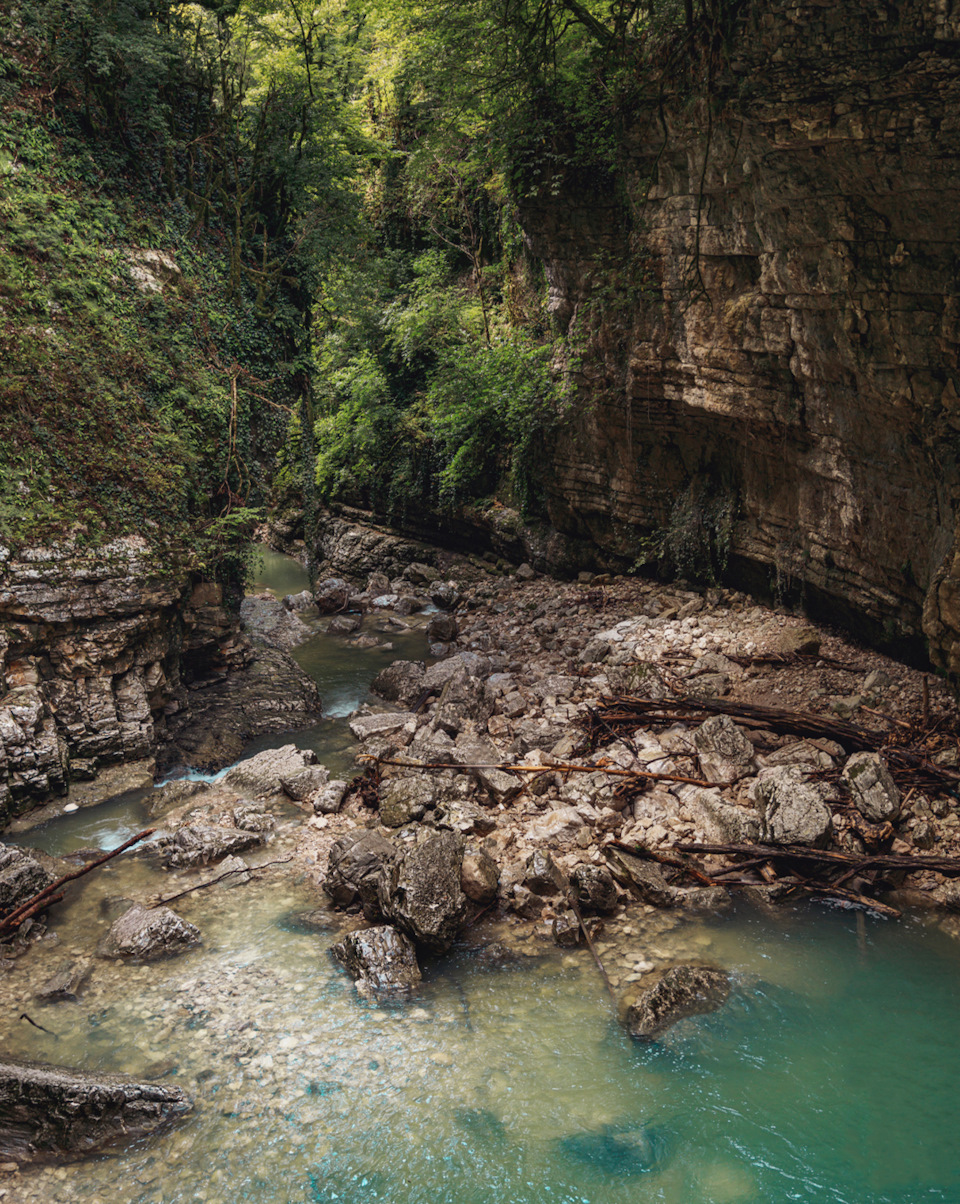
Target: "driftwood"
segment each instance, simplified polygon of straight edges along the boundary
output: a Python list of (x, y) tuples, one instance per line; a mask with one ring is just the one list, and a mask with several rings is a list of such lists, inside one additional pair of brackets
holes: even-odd
[(616, 1013), (618, 1006), (618, 1001), (614, 988), (604, 967), (588, 930), (584, 922), (579, 907), (571, 897), (568, 901), (570, 909), (574, 912), (580, 929), (593, 959), (599, 971), (613, 1003)]
[(0, 920), (0, 932), (18, 927), (21, 923), (63, 896), (57, 893), (62, 886), (85, 875), (124, 852), (135, 844), (153, 835), (155, 829), (148, 829), (139, 833), (115, 849), (78, 870), (64, 876), (33, 896)]
[(960, 771), (931, 763), (926, 745), (920, 740), (912, 746), (903, 743), (913, 732), (912, 727), (902, 734), (888, 730), (882, 731), (808, 712), (798, 712), (721, 699), (702, 699), (679, 694), (664, 701), (635, 696), (603, 699), (584, 724), (589, 751), (596, 751), (613, 732), (617, 735), (647, 725), (671, 724), (679, 721), (698, 722), (713, 714), (727, 714), (742, 726), (815, 739), (830, 739), (850, 751), (881, 752), (900, 786), (956, 791), (960, 786)]
[[(960, 858), (881, 853), (863, 855), (829, 849), (818, 849), (794, 845), (777, 846), (760, 844), (678, 844), (677, 851), (685, 854), (720, 855), (745, 858), (713, 872), (713, 884), (733, 888), (754, 886), (748, 879), (730, 879), (731, 874), (758, 869), (767, 882), (779, 882), (789, 887), (791, 892), (836, 899), (868, 908), (886, 916), (897, 917), (901, 914), (897, 909), (846, 885), (858, 877), (875, 885), (877, 878), (889, 871), (900, 873), (931, 871), (950, 877), (960, 877)], [(799, 861), (806, 868), (803, 877), (794, 868)], [(773, 873), (763, 874), (763, 867), (772, 867)], [(787, 870), (785, 874), (778, 872), (777, 865)]]
[(364, 755), (377, 764), (411, 769), (430, 770), (458, 770), (462, 771), (487, 769), (515, 773), (528, 773), (537, 774), (557, 772), (562, 773), (599, 773), (631, 779), (676, 782), (704, 787), (725, 786), (730, 783), (714, 783), (698, 778), (679, 775), (660, 774), (637, 770), (627, 770), (598, 764), (588, 765), (559, 762), (548, 765), (522, 765), (507, 763), (486, 763), (472, 764), (450, 763), (422, 763), (375, 757), (371, 754)]
[(252, 873), (270, 867), (289, 863), (292, 858), (288, 858), (262, 863), (258, 865), (228, 870), (214, 878), (194, 885), (170, 896), (164, 897), (158, 897), (147, 909), (155, 909), (160, 906), (164, 906), (189, 894), (215, 885), (227, 878), (240, 873)]

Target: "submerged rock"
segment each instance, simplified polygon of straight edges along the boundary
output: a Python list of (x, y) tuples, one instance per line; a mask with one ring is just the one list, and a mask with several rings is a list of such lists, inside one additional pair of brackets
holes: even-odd
[(645, 987), (630, 1001), (625, 1001), (622, 1017), (624, 1025), (631, 1036), (640, 1041), (655, 1041), (679, 1021), (690, 1016), (709, 1013), (718, 1009), (726, 1002), (730, 991), (729, 978), (725, 971), (714, 967), (694, 964), (684, 964), (672, 967), (660, 973), (653, 984)]
[(640, 1125), (606, 1125), (595, 1131), (574, 1134), (557, 1140), (557, 1148), (567, 1159), (587, 1166), (605, 1175), (618, 1176), (630, 1176), (649, 1172), (661, 1166), (666, 1156), (666, 1137), (659, 1129)]
[(101, 951), (107, 956), (131, 958), (141, 961), (150, 961), (179, 954), (200, 943), (201, 935), (198, 928), (167, 907), (148, 909), (137, 902), (112, 924)]
[(401, 853), (396, 860), (384, 865), (378, 884), (380, 908), (385, 915), (419, 943), (436, 952), (445, 952), (451, 945), (465, 917), (467, 899), (460, 885), (464, 843), (459, 833), (443, 830), (425, 835), (417, 844)]
[(349, 934), (331, 949), (332, 954), (356, 980), (357, 990), (362, 994), (377, 997), (408, 996), (421, 980), (414, 944), (409, 937), (388, 925), (382, 925)]
[(190, 1110), (192, 1103), (179, 1087), (165, 1086), (120, 1075), (90, 1075), (63, 1068), (6, 1060), (0, 1063), (0, 1158), (20, 1164), (88, 1156), (115, 1142), (136, 1140)]
[(83, 958), (64, 963), (36, 992), (36, 999), (48, 1002), (64, 1000), (76, 1001), (82, 987), (92, 970), (92, 962)]

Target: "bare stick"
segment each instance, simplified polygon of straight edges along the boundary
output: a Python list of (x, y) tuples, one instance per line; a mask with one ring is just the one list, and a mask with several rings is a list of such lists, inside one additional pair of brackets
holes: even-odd
[(36, 1022), (26, 1013), (22, 1013), (19, 1017), (20, 1021), (25, 1020), (31, 1025), (41, 1031), (58, 1039), (60, 1035), (55, 1033)]
[(590, 952), (598, 968), (613, 1003), (616, 1012), (618, 1006), (618, 1001), (612, 985), (598, 954), (575, 901), (569, 899), (569, 904), (575, 915)]
[(80, 869), (62, 877), (28, 900), (0, 921), (0, 931), (16, 926), (26, 918), (28, 911), (31, 916), (39, 909), (38, 904), (49, 905), (52, 901), (51, 896), (62, 886), (87, 874), (125, 851), (135, 844), (152, 835), (156, 829), (147, 829), (134, 836), (120, 846)]
[(212, 886), (235, 874), (256, 872), (262, 869), (278, 865), (288, 864), (293, 858), (289, 858), (271, 861), (254, 866), (240, 868), (226, 871), (215, 878), (194, 885), (182, 891), (170, 896), (158, 898), (148, 909), (152, 909), (167, 904), (193, 892)]
[(519, 765), (503, 763), (466, 764), (452, 763), (417, 763), (378, 758), (371, 754), (362, 754), (359, 759), (375, 761), (379, 764), (413, 769), (430, 770), (457, 769), (461, 770), (496, 769), (507, 772), (542, 774), (546, 772), (571, 772), (600, 773), (634, 779), (676, 782), (704, 787), (729, 786), (728, 782), (711, 783), (701, 779), (677, 775), (651, 773), (646, 771), (610, 768), (599, 765), (583, 765), (560, 763), (549, 765)]

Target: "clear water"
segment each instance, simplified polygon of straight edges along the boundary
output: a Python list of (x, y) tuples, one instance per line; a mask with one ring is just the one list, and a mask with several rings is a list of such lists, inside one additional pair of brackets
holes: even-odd
[[(728, 968), (735, 984), (721, 1012), (685, 1021), (655, 1047), (636, 1046), (619, 1030), (593, 964), (583, 952), (562, 953), (535, 936), (514, 940), (520, 964), (492, 970), (466, 950), (426, 967), (423, 990), (407, 1005), (381, 1007), (362, 1001), (328, 954), (342, 920), (327, 911), (310, 928), (298, 914), (325, 904), (317, 888), (267, 870), (263, 882), (187, 895), (174, 906), (203, 930), (204, 946), (170, 962), (141, 968), (97, 960), (80, 1002), (39, 1005), (33, 993), (62, 961), (87, 955), (111, 921), (110, 898), (169, 895), (197, 880), (190, 871), (162, 875), (142, 861), (123, 857), (97, 871), (55, 916), (56, 950), (34, 949), (0, 978), (0, 1044), (20, 1057), (155, 1077), (182, 1085), (197, 1103), (178, 1127), (122, 1151), (68, 1167), (41, 1169), (3, 1180), (4, 1202), (89, 1200), (107, 1204), (225, 1204), (236, 1201), (432, 1204), (673, 1204), (918, 1204), (960, 1201), (960, 1046), (953, 1034), (960, 978), (960, 946), (933, 920), (878, 921), (824, 909), (763, 915), (745, 910), (704, 920), (633, 911), (601, 937), (600, 950), (611, 977), (625, 990), (641, 962), (704, 958)], [(54, 821), (42, 833), (50, 849), (118, 841), (109, 824), (143, 826), (143, 796), (131, 796)], [(54, 1032), (46, 1035), (17, 1019), (23, 1011)], [(257, 855), (264, 861), (282, 855), (283, 831), (278, 845)]]
[[(684, 1022), (661, 1046), (637, 1047), (614, 1024), (608, 998), (587, 955), (561, 953), (531, 938), (520, 947), (542, 955), (509, 970), (483, 967), (466, 951), (430, 967), (420, 996), (404, 1006), (380, 1007), (363, 1002), (326, 952), (338, 933), (309, 931), (296, 921), (297, 908), (317, 906), (317, 897), (280, 881), (188, 896), (176, 906), (204, 931), (204, 949), (149, 968), (98, 963), (82, 1003), (39, 1006), (7, 975), (0, 1039), (26, 1057), (164, 1077), (195, 1095), (196, 1111), (179, 1127), (114, 1156), (23, 1176), (8, 1199), (129, 1201), (157, 1204), (192, 1201), (402, 1201), (406, 1204), (615, 1204), (789, 1201), (883, 1204), (960, 1200), (960, 1122), (955, 1105), (960, 1053), (952, 1034), (960, 960), (960, 947), (932, 924), (869, 922), (861, 942), (853, 915), (823, 911), (793, 914), (777, 922), (751, 914), (678, 924), (658, 915), (632, 920), (633, 935), (612, 933), (601, 949), (613, 977), (625, 976), (639, 956), (708, 956), (732, 970), (736, 989), (722, 1012)], [(131, 863), (95, 880), (58, 928), (65, 953), (106, 923), (97, 896), (146, 888), (146, 868)], [(14, 1021), (22, 1008), (59, 1035), (55, 1038)]]

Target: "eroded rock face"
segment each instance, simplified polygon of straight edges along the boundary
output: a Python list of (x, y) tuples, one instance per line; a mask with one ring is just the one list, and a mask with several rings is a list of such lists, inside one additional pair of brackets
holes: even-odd
[(117, 1075), (88, 1075), (64, 1068), (6, 1060), (0, 1063), (0, 1158), (20, 1165), (44, 1161), (85, 1157), (120, 1141), (134, 1141), (189, 1111), (193, 1104), (179, 1087), (166, 1086)]
[(392, 998), (409, 996), (421, 980), (415, 946), (410, 938), (389, 925), (382, 925), (351, 933), (332, 947), (331, 952), (355, 979), (358, 992), (367, 996)]
[(672, 967), (661, 973), (653, 984), (645, 986), (631, 1001), (626, 1002), (623, 1011), (623, 1023), (630, 1035), (637, 1040), (647, 1042), (657, 1040), (680, 1020), (694, 1015), (714, 1012), (726, 1002), (730, 991), (729, 979), (725, 971), (713, 967), (691, 964)]
[(104, 768), (153, 758), (219, 768), (237, 757), (245, 741), (265, 731), (288, 729), (314, 717), (320, 708), (315, 686), (282, 653), (264, 648), (245, 690), (241, 672), (255, 655), (237, 617), (226, 609), (220, 586), (212, 583), (191, 584), (137, 536), (127, 536), (90, 552), (70, 546), (25, 549), (15, 555), (0, 546), (0, 824), (55, 794), (64, 794), (69, 783), (95, 778)]
[[(579, 340), (575, 376), (586, 404), (559, 439), (543, 479), (553, 526), (573, 536), (589, 535), (605, 553), (630, 559), (642, 532), (657, 531), (696, 551), (697, 534), (720, 543), (729, 518), (731, 567), (750, 567), (806, 590), (806, 597), (881, 639), (927, 636), (935, 659), (955, 673), (960, 667), (960, 550), (956, 528), (960, 479), (950, 448), (960, 416), (960, 311), (944, 224), (957, 233), (954, 198), (960, 186), (960, 132), (951, 123), (960, 68), (954, 47), (960, 32), (960, 12), (931, 0), (883, 11), (865, 0), (809, 9), (797, 21), (788, 0), (773, 0), (760, 15), (745, 10), (727, 73), (713, 82), (725, 104), (713, 125), (705, 164), (702, 109), (638, 104), (618, 159), (644, 198), (642, 220), (634, 224), (607, 184), (581, 171), (520, 200), (521, 220), (532, 247), (545, 261), (550, 307), (561, 328)], [(608, 263), (645, 288), (609, 306), (593, 290), (609, 286)], [(634, 278), (622, 255), (626, 229), (638, 241)], [(885, 79), (882, 90), (861, 87), (867, 77)], [(896, 129), (895, 169), (889, 142)]]

